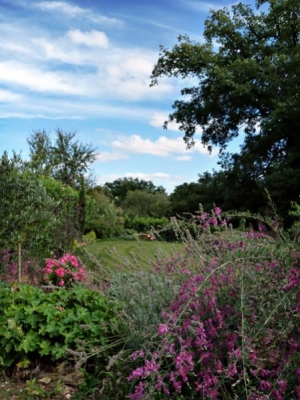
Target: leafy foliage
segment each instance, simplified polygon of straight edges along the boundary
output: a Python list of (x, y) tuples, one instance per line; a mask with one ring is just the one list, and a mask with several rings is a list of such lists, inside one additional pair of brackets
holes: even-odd
[(205, 43), (201, 44), (192, 41), (186, 36), (180, 36), (177, 44), (171, 50), (161, 47), (160, 56), (152, 72), (152, 85), (156, 85), (161, 77), (193, 78), (187, 82), (198, 82), (193, 86), (186, 85), (181, 92), (184, 99), (176, 100), (173, 105), (174, 111), (167, 122), (177, 122), (184, 133), (184, 139), (188, 146), (193, 145), (196, 130), (200, 125), (202, 133), (201, 142), (211, 150), (213, 146), (217, 146), (223, 151), (231, 140), (244, 131), (245, 139), (241, 149), (241, 154), (233, 156), (229, 166), (227, 162), (229, 155), (224, 157), (222, 163), (227, 164), (225, 170), (231, 176), (227, 181), (227, 192), (233, 201), (241, 192), (239, 205), (250, 196), (251, 201), (250, 210), (257, 212), (255, 200), (265, 187), (269, 190), (281, 213), (287, 214), (288, 200), (297, 200), (300, 193), (298, 182), (300, 177), (299, 160), (299, 114), (300, 106), (298, 92), (299, 81), (300, 37), (300, 3), (296, 0), (256, 1), (258, 9), (263, 5), (267, 11), (258, 12), (242, 2), (231, 7), (212, 11), (206, 20), (204, 33)]
[(164, 193), (165, 189), (160, 186), (157, 187), (150, 181), (141, 180), (137, 178), (120, 178), (113, 182), (109, 182), (105, 183), (105, 187), (108, 188), (113, 196), (115, 201), (118, 206), (124, 201), (128, 192), (130, 191), (132, 192), (137, 190), (139, 191), (151, 193)]
[(95, 347), (105, 346), (109, 343), (110, 337), (117, 332), (116, 310), (103, 295), (92, 291), (79, 285), (70, 290), (64, 288), (48, 293), (43, 292), (40, 288), (28, 285), (12, 286), (1, 284), (0, 299), (0, 323), (3, 328), (0, 333), (0, 342), (1, 346), (0, 355), (1, 365), (6, 367), (18, 363), (23, 366), (36, 357), (48, 357), (53, 361), (68, 358), (68, 350), (89, 352)]
[(45, 252), (45, 257), (49, 256), (49, 250), (57, 253), (70, 251), (74, 240), (80, 236), (79, 216), (80, 212), (79, 199), (79, 192), (61, 182), (50, 177), (42, 176), (40, 178), (49, 196), (56, 201), (56, 205), (53, 211), (53, 215), (54, 217), (47, 233), (44, 232), (40, 234), (38, 239), (41, 246), (43, 246), (44, 250), (48, 250), (48, 253)]
[(162, 321), (160, 314), (163, 309), (169, 305), (178, 292), (179, 286), (175, 284), (170, 276), (161, 276), (154, 272), (139, 271), (141, 272), (125, 273), (115, 274), (110, 280), (110, 284), (107, 292), (109, 296), (115, 300), (120, 306), (121, 319), (124, 325), (124, 330), (126, 333), (126, 341), (125, 348), (133, 350), (143, 349), (147, 342), (147, 338), (151, 338), (156, 332), (158, 324)]
[(170, 206), (167, 194), (159, 191), (153, 193), (139, 190), (133, 191), (128, 191), (124, 200), (120, 205), (126, 215), (131, 218), (138, 217), (152, 217), (159, 218), (166, 217), (169, 213)]
[(114, 203), (109, 201), (109, 199), (104, 195), (99, 195), (95, 197), (87, 197), (86, 202), (86, 211), (85, 232), (94, 231), (98, 239), (117, 237), (121, 235), (124, 222), (122, 210), (118, 207), (116, 207)]
[(22, 247), (29, 248), (38, 236), (46, 232), (50, 229), (51, 223), (55, 223), (54, 218), (54, 210), (57, 204), (48, 194), (40, 179), (27, 171), (21, 172), (17, 168), (13, 159), (9, 159), (5, 152), (0, 161), (0, 193), (1, 197), (0, 218), (1, 222), (0, 231), (0, 245), (3, 247), (14, 247), (18, 252), (19, 281), (21, 279), (22, 257)]
[(88, 145), (85, 145), (74, 140), (76, 133), (72, 132), (64, 132), (57, 128), (55, 142), (52, 144), (51, 136), (44, 131), (36, 131), (27, 140), (30, 150), (30, 164), (33, 170), (47, 176), (51, 176), (55, 179), (59, 180), (65, 184), (74, 187), (80, 187), (80, 182), (81, 176), (89, 170), (90, 164), (94, 162), (96, 157), (94, 148)]
[(169, 219), (167, 218), (142, 217), (141, 217), (137, 216), (133, 218), (129, 218), (127, 216), (125, 219), (125, 228), (130, 229), (132, 229), (139, 233), (144, 232), (150, 232), (151, 230), (152, 229), (159, 230), (168, 225), (169, 225)]

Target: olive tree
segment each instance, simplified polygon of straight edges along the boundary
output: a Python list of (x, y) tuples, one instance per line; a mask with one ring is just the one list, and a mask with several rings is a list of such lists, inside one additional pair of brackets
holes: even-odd
[(0, 243), (2, 247), (12, 247), (16, 249), (18, 256), (18, 278), (21, 282), (22, 270), (22, 250), (23, 246), (28, 245), (41, 231), (45, 231), (51, 224), (55, 223), (53, 211), (55, 207), (55, 201), (48, 195), (42, 182), (37, 176), (32, 174), (22, 167), (21, 159), (16, 157), (10, 159), (5, 152), (0, 160), (0, 195), (1, 199), (0, 208)]

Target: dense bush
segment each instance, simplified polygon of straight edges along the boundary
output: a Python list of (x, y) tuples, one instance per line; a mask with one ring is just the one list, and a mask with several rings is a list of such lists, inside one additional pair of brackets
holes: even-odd
[[(208, 243), (198, 243), (198, 250), (203, 247), (204, 252), (197, 251), (194, 240), (187, 244), (187, 250), (190, 255), (181, 266), (182, 272), (187, 277), (178, 294), (171, 303), (168, 309), (162, 312), (163, 322), (157, 326), (157, 335), (151, 339), (157, 346), (147, 352), (133, 352), (132, 359), (137, 365), (128, 377), (128, 381), (137, 383), (135, 389), (129, 397), (133, 400), (151, 398), (202, 399), (300, 399), (300, 332), (299, 323), (300, 301), (300, 254), (283, 242), (280, 246), (261, 233), (251, 232), (245, 235), (241, 233), (238, 240), (230, 240), (229, 236), (209, 238)], [(207, 244), (215, 248), (211, 252), (206, 250)], [(198, 271), (195, 271), (195, 259), (198, 264)]]
[(53, 213), (52, 223), (47, 232), (44, 232), (36, 238), (36, 242), (43, 251), (43, 255), (49, 256), (49, 251), (61, 249), (64, 252), (70, 251), (74, 240), (80, 236), (79, 231), (79, 224), (78, 220), (79, 208), (79, 193), (74, 189), (53, 178), (42, 176), (41, 179), (47, 192), (57, 203), (57, 205)]
[(132, 218), (126, 217), (125, 220), (125, 228), (129, 229), (133, 229), (137, 232), (140, 233), (144, 233), (148, 232), (152, 229), (158, 230), (168, 225), (169, 223), (169, 219), (164, 217), (163, 218), (143, 217), (136, 217)]
[(161, 313), (170, 303), (177, 294), (179, 290), (179, 286), (171, 277), (162, 275), (154, 272), (139, 271), (141, 272), (125, 273), (115, 274), (110, 280), (108, 295), (115, 300), (120, 307), (120, 313), (126, 335), (126, 348), (135, 349), (142, 349), (147, 342), (147, 338), (150, 339), (156, 331), (159, 323), (162, 322)]
[(86, 208), (86, 214), (85, 229), (84, 233), (87, 233), (91, 231), (94, 231), (98, 239), (102, 239), (114, 237), (118, 237), (123, 233), (124, 223), (121, 209), (117, 208), (114, 204), (109, 202), (107, 198), (103, 203), (101, 200), (103, 198), (92, 198), (87, 195)]
[(30, 285), (23, 285), (13, 286), (6, 284), (1, 284), (0, 297), (0, 323), (1, 327), (0, 338), (0, 365), (7, 367), (17, 363), (20, 368), (28, 366), (31, 360), (47, 356), (52, 361), (68, 358), (68, 350), (89, 352), (96, 347), (105, 347), (109, 342), (111, 336), (117, 334), (117, 325), (116, 310), (104, 296), (79, 285), (70, 290), (63, 288), (49, 292), (45, 292), (41, 289)]

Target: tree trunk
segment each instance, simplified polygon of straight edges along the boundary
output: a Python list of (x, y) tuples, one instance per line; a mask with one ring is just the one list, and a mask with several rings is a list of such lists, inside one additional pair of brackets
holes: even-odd
[(22, 254), (21, 252), (22, 248), (22, 244), (20, 241), (18, 244), (18, 280), (20, 284), (22, 280)]

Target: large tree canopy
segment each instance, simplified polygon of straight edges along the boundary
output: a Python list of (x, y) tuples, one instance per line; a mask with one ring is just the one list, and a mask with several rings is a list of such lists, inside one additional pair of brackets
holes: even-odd
[(164, 76), (185, 78), (190, 77), (197, 78), (198, 82), (196, 86), (183, 88), (182, 93), (187, 99), (175, 101), (173, 106), (175, 111), (169, 116), (169, 120), (180, 123), (180, 129), (184, 131), (186, 144), (192, 144), (196, 128), (202, 126), (202, 142), (210, 146), (215, 145), (223, 147), (233, 138), (237, 136), (241, 127), (250, 136), (256, 135), (264, 139), (271, 131), (273, 139), (273, 152), (279, 152), (282, 147), (294, 141), (299, 124), (298, 119), (300, 108), (299, 96), (300, 74), (300, 4), (298, 0), (262, 0), (256, 5), (269, 4), (268, 12), (256, 13), (251, 7), (241, 3), (228, 8), (212, 11), (205, 23), (205, 44), (194, 43), (186, 36), (180, 36), (178, 44), (170, 51), (162, 47), (159, 59), (152, 73), (152, 85), (158, 84), (158, 79)]
[[(161, 46), (160, 56), (152, 73), (152, 85), (156, 85), (161, 77), (194, 78), (188, 82), (197, 83), (182, 90), (183, 99), (177, 100), (173, 103), (174, 112), (170, 114), (165, 126), (174, 121), (180, 124), (180, 128), (184, 133), (184, 139), (188, 146), (193, 145), (195, 130), (200, 127), (202, 132), (202, 142), (210, 148), (218, 145), (222, 152), (232, 139), (244, 131), (245, 139), (240, 158), (236, 157), (233, 161), (234, 166), (242, 165), (247, 168), (251, 167), (253, 179), (263, 180), (265, 184), (277, 189), (278, 198), (287, 195), (290, 200), (299, 197), (299, 186), (296, 182), (300, 176), (300, 154), (300, 4), (299, 0), (256, 0), (257, 11), (242, 3), (211, 12), (205, 23), (204, 44), (192, 42), (187, 36), (181, 36), (177, 45), (170, 51)], [(290, 186), (288, 192), (284, 193), (279, 189), (285, 186)]]
[(151, 193), (165, 193), (165, 189), (161, 186), (154, 185), (152, 181), (146, 181), (141, 179), (135, 178), (128, 178), (120, 178), (112, 182), (106, 182), (103, 188), (108, 188), (110, 192), (114, 197), (115, 202), (118, 206), (124, 201), (128, 192), (140, 191)]

